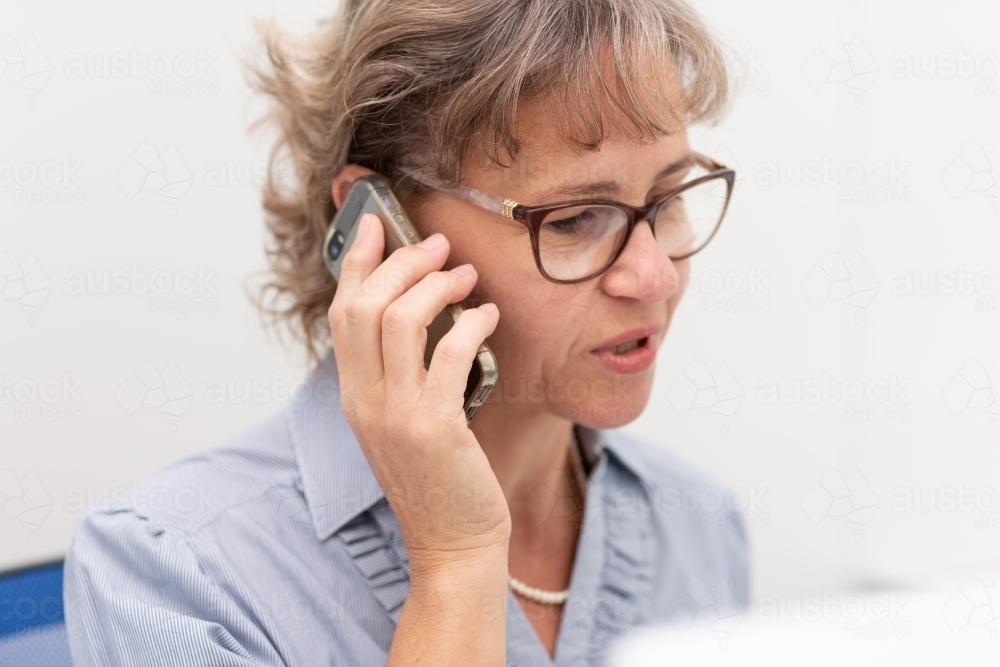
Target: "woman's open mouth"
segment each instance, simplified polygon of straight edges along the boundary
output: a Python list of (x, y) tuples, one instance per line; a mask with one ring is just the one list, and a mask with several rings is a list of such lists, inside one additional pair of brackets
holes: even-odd
[(591, 351), (598, 361), (614, 372), (624, 374), (631, 374), (643, 371), (651, 365), (655, 359), (656, 351), (656, 342), (655, 333), (658, 327), (632, 331), (617, 337), (609, 344)]
[(630, 351), (644, 344), (647, 338), (644, 338), (631, 341), (610, 349), (613, 354), (620, 355)]

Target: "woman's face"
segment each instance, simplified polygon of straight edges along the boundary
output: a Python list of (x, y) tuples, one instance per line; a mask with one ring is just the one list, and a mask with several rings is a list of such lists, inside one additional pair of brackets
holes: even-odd
[[(623, 336), (647, 336), (642, 347), (659, 348), (688, 280), (688, 261), (671, 261), (659, 248), (647, 222), (637, 225), (620, 257), (603, 275), (578, 285), (559, 285), (542, 277), (534, 262), (528, 229), (521, 224), (442, 193), (431, 193), (405, 203), (417, 227), (424, 236), (441, 231), (451, 243), (447, 268), (470, 262), (478, 271), (478, 282), (468, 301), (474, 305), (491, 300), (499, 307), (500, 317), (496, 330), (487, 340), (498, 359), (499, 381), (483, 410), (513, 408), (537, 409), (595, 428), (614, 428), (635, 419), (648, 402), (655, 369), (650, 349), (639, 349), (620, 357), (605, 349)], [(484, 155), (473, 156), (462, 175), (464, 185), (527, 205), (540, 205), (587, 197), (611, 199), (636, 206), (644, 205), (654, 196), (678, 185), (677, 176), (657, 181), (658, 173), (687, 156), (690, 147), (684, 131), (648, 144), (609, 137), (596, 152), (582, 152), (567, 144), (542, 104), (524, 106), (518, 118), (522, 147), (512, 168), (489, 167)], [(601, 188), (581, 193), (581, 186), (603, 183)], [(556, 190), (575, 188), (569, 195)]]

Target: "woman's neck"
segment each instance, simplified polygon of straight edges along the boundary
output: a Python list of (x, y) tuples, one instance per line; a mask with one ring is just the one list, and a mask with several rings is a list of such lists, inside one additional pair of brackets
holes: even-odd
[(532, 408), (499, 404), (486, 404), (480, 411), (470, 426), (488, 459), (506, 498), (514, 525), (529, 521), (538, 524), (537, 509), (533, 507), (532, 498), (545, 485), (551, 489), (554, 483), (566, 482), (571, 472), (567, 455), (572, 439), (573, 422)]
[[(511, 532), (508, 553), (508, 573), (529, 585), (549, 591), (562, 591), (569, 588), (583, 521), (584, 503), (577, 496), (577, 487), (571, 480), (576, 472), (569, 458), (569, 446), (576, 446), (572, 436), (573, 422), (519, 406), (487, 405), (480, 411), (472, 425), (472, 429), (486, 454), (503, 491), (511, 514)], [(563, 612), (562, 605), (544, 604), (519, 596), (518, 601), (550, 657), (554, 656)]]

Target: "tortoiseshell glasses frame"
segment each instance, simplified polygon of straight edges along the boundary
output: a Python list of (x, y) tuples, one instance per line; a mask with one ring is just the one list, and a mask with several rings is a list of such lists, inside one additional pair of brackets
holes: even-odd
[[(510, 199), (492, 195), (464, 186), (448, 186), (432, 175), (407, 167), (397, 168), (403, 177), (399, 182), (411, 179), (423, 186), (461, 199), (483, 209), (520, 222), (528, 228), (535, 262), (538, 269), (547, 280), (560, 284), (574, 284), (593, 279), (608, 270), (622, 253), (636, 225), (643, 220), (649, 221), (655, 238), (657, 216), (663, 206), (681, 196), (690, 189), (708, 184), (725, 188), (724, 200), (717, 204), (719, 209), (718, 218), (705, 237), (694, 246), (686, 247), (680, 252), (667, 254), (670, 259), (676, 261), (686, 259), (702, 249), (715, 235), (726, 212), (735, 182), (735, 171), (716, 161), (697, 152), (690, 152), (686, 160), (690, 167), (699, 167), (707, 172), (653, 199), (646, 207), (636, 207), (612, 200), (598, 199), (582, 199), (538, 206), (527, 206)], [(602, 265), (584, 275), (571, 278), (560, 278), (550, 275), (543, 263), (540, 245), (540, 231), (547, 218), (557, 211), (582, 207), (606, 207), (621, 210), (627, 217), (627, 227), (617, 233), (616, 246)]]

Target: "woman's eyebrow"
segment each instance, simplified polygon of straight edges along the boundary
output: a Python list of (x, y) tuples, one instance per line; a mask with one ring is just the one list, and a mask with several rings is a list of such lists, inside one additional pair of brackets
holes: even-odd
[[(571, 182), (552, 187), (535, 196), (538, 200), (544, 201), (561, 196), (570, 196), (583, 197), (599, 195), (615, 195), (620, 194), (623, 188), (619, 182), (606, 179), (581, 183), (577, 182)], [(690, 164), (690, 156), (686, 156), (669, 165), (654, 177), (654, 181), (658, 181), (679, 171)]]

